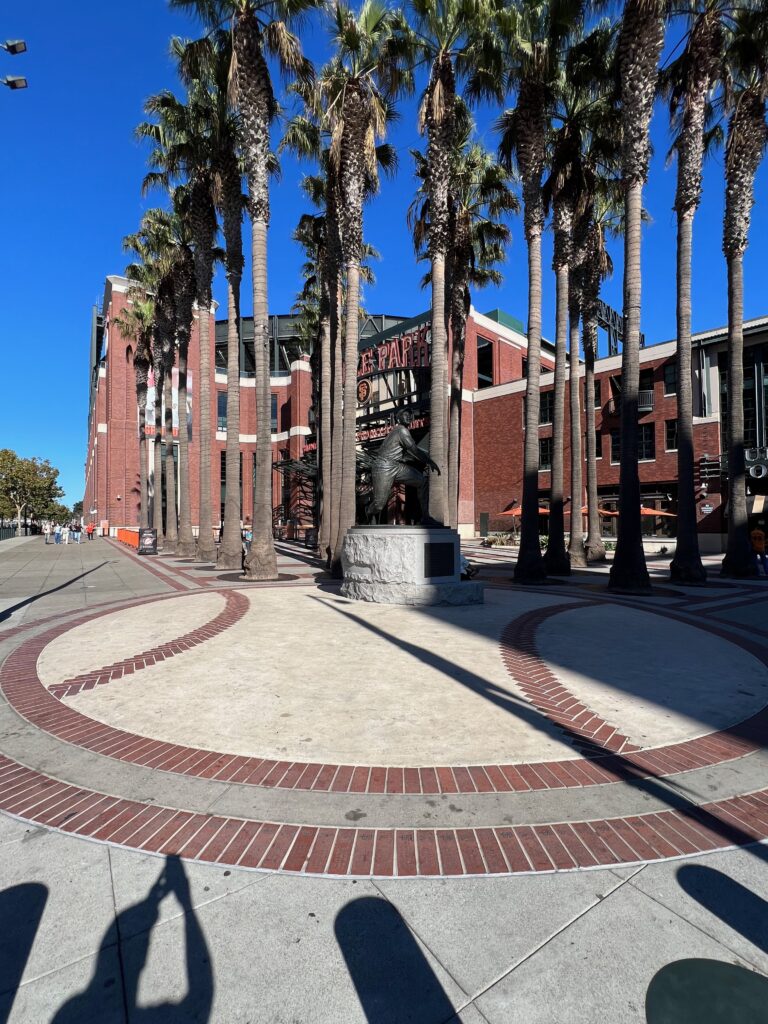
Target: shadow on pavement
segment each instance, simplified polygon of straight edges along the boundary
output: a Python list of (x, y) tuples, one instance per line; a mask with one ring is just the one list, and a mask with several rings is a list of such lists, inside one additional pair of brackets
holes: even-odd
[[(104, 935), (98, 952), (94, 974), (87, 988), (67, 1001), (51, 1019), (51, 1024), (82, 1024), (87, 1021), (97, 1022), (102, 1018), (105, 993), (115, 982), (115, 949), (121, 975), (124, 1018), (132, 1024), (202, 1024), (209, 1021), (213, 998), (214, 982), (209, 950), (191, 902), (188, 880), (181, 859), (168, 855), (162, 871), (144, 899), (119, 913)], [(177, 1002), (169, 1001), (139, 1008), (137, 1000), (140, 979), (148, 958), (152, 929), (158, 921), (161, 901), (173, 893), (182, 909), (185, 933), (186, 995)]]
[(13, 998), (21, 982), (25, 967), (30, 955), (48, 897), (48, 887), (39, 883), (24, 883), (7, 888), (0, 893), (0, 995), (4, 997), (0, 1003), (0, 1024), (6, 1024), (14, 1002)]
[[(694, 864), (681, 866), (676, 873), (677, 880), (682, 889), (702, 906), (762, 951), (768, 954), (768, 902), (749, 889), (720, 871), (704, 865)], [(765, 1013), (768, 1022), (768, 999), (767, 995)]]
[(721, 961), (705, 959), (684, 959), (670, 963), (657, 972), (648, 988), (645, 1007), (647, 1024), (765, 1024), (768, 1019), (768, 979), (743, 967)]
[(58, 586), (42, 592), (29, 598), (24, 599), (16, 604), (4, 609), (0, 613), (0, 622), (3, 622), (10, 618), (13, 613), (39, 600), (44, 597), (68, 587), (109, 563), (107, 560)]
[(368, 1024), (443, 1024), (454, 1019), (455, 1010), (402, 917), (395, 907), (384, 899), (375, 897), (361, 897), (346, 904), (337, 915), (334, 926), (335, 934)]

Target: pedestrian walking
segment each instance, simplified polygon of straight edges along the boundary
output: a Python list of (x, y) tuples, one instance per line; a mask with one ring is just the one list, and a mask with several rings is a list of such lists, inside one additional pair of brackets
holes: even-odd
[(51, 528), (50, 523), (45, 522), (43, 526), (43, 532), (45, 540), (45, 544), (48, 545), (50, 540)]
[(61, 544), (61, 526), (58, 522), (54, 524), (54, 541), (56, 545)]
[(69, 543), (70, 528), (66, 523), (62, 528), (61, 532), (63, 543), (68, 546)]
[(89, 522), (86, 528), (86, 533), (89, 541), (92, 541), (95, 529), (93, 522)]
[(79, 545), (81, 541), (81, 524), (76, 522), (73, 526), (73, 537), (74, 543)]

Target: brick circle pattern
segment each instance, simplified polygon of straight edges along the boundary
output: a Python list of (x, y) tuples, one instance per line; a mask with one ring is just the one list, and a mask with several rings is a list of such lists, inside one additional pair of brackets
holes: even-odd
[[(45, 827), (143, 851), (260, 870), (361, 877), (482, 875), (565, 870), (636, 863), (690, 855), (768, 838), (768, 789), (697, 806), (681, 799), (674, 809), (600, 820), (479, 828), (414, 829), (325, 827), (259, 821), (199, 813), (120, 798), (61, 782), (0, 754), (0, 810)], [(501, 647), (505, 665), (533, 703), (566, 731), (587, 755), (577, 760), (537, 764), (427, 768), (315, 765), (242, 758), (162, 742), (105, 726), (66, 706), (40, 682), (36, 669), (37, 656), (54, 637), (95, 617), (93, 613), (57, 625), (22, 643), (6, 660), (0, 671), (1, 686), (13, 709), (41, 729), (84, 748), (133, 763), (194, 776), (257, 785), (356, 793), (503, 792), (590, 785), (669, 774), (741, 756), (756, 749), (768, 719), (765, 709), (734, 729), (649, 751), (638, 751), (623, 735), (578, 703), (549, 671), (536, 652), (535, 631), (547, 617), (586, 604), (569, 602), (521, 615), (502, 634)], [(95, 686), (129, 678), (133, 672), (202, 643), (242, 618), (249, 602), (241, 593), (223, 590), (225, 608), (210, 623), (174, 641), (53, 688)], [(715, 631), (767, 663), (761, 648), (715, 627)], [(140, 599), (120, 605), (125, 608), (150, 603)], [(114, 606), (95, 614), (112, 614)]]

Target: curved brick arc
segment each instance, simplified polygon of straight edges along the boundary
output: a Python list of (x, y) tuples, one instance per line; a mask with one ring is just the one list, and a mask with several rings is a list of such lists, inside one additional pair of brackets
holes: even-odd
[(373, 829), (306, 826), (209, 815), (118, 798), (58, 781), (0, 755), (0, 810), (34, 824), (86, 838), (148, 852), (237, 867), (305, 874), (366, 877), (446, 876), (512, 874), (616, 866), (683, 857), (755, 842), (768, 838), (768, 790), (679, 810), (580, 822), (458, 829)]
[[(0, 685), (13, 709), (33, 724), (63, 740), (104, 755), (146, 767), (220, 781), (280, 788), (364, 794), (438, 794), (524, 791), (614, 783), (629, 778), (657, 777), (700, 768), (743, 756), (759, 748), (768, 727), (768, 709), (763, 709), (739, 726), (675, 744), (644, 750), (630, 749), (625, 738), (574, 699), (536, 655), (535, 632), (542, 621), (565, 610), (585, 606), (586, 602), (569, 602), (524, 614), (510, 624), (502, 634), (501, 646), (505, 664), (535, 705), (581, 744), (588, 756), (560, 761), (466, 766), (412, 767), (346, 765), (284, 761), (222, 753), (153, 739), (103, 724), (63, 703), (40, 682), (35, 664), (43, 648), (62, 633), (94, 618), (94, 613), (49, 630), (22, 643), (6, 660), (0, 671)], [(742, 647), (768, 665), (768, 652), (715, 626), (710, 631)], [(128, 667), (144, 667), (154, 650), (141, 656), (141, 664), (128, 658)], [(218, 591), (231, 599), (247, 603), (247, 599), (231, 590)], [(121, 662), (108, 671), (125, 671)], [(621, 754), (610, 749), (620, 743)], [(111, 614), (111, 608), (96, 615)]]
[(116, 662), (90, 673), (85, 673), (48, 687), (49, 692), (58, 698), (70, 696), (122, 678), (191, 649), (218, 635), (243, 618), (249, 607), (248, 599), (236, 591), (227, 591), (223, 594), (225, 601), (225, 608), (209, 622), (172, 641), (157, 645), (131, 658)]

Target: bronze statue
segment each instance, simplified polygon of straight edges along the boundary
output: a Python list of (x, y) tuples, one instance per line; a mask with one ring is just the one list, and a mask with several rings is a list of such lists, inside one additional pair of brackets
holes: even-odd
[(427, 453), (417, 446), (409, 430), (412, 419), (410, 412), (404, 408), (396, 413), (396, 424), (383, 441), (371, 461), (373, 492), (366, 509), (369, 524), (376, 523), (382, 511), (386, 506), (394, 485), (400, 483), (413, 487), (417, 490), (423, 524), (435, 525), (428, 513), (429, 475), (427, 469), (440, 474), (440, 469)]

